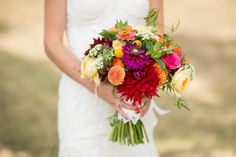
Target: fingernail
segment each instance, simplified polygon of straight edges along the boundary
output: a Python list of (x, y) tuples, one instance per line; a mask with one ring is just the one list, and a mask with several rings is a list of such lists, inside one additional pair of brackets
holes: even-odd
[(140, 109), (138, 108), (136, 108), (135, 111), (136, 115), (138, 113), (140, 113)]

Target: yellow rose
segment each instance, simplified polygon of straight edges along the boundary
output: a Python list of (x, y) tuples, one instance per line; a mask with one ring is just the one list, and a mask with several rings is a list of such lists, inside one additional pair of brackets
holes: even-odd
[(122, 48), (120, 47), (121, 48), (117, 48), (114, 53), (114, 55), (118, 58), (122, 58), (123, 56)]
[(122, 47), (123, 45), (123, 43), (122, 42), (118, 40), (114, 40), (112, 45), (115, 50)]
[(99, 75), (98, 72), (96, 63), (96, 59), (94, 58), (87, 57), (82, 61), (81, 66), (81, 77), (84, 78), (89, 78), (93, 80), (96, 84), (97, 85), (101, 84), (100, 83)]
[(192, 65), (191, 64), (187, 64), (183, 66), (177, 70), (172, 79), (172, 84), (177, 93), (180, 93), (181, 94), (187, 87), (193, 78), (194, 73), (194, 69)]

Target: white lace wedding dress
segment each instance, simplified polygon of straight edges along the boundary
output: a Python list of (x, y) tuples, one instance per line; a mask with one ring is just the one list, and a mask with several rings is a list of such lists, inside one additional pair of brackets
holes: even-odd
[[(132, 147), (121, 146), (121, 144), (113, 143), (108, 140), (111, 129), (108, 122), (108, 118), (115, 110), (109, 105), (100, 99), (96, 103), (96, 97), (82, 86), (64, 74), (63, 75), (60, 82), (59, 91), (59, 110), (58, 117), (59, 139), (59, 157), (158, 157), (156, 145), (153, 140), (153, 129), (157, 122), (157, 120), (151, 108), (147, 115), (143, 118), (147, 131), (149, 135), (150, 143), (145, 144)], [(84, 52), (92, 41), (102, 29), (110, 27), (114, 25), (117, 19), (128, 20), (131, 25), (144, 25), (143, 17), (147, 15), (149, 8), (149, 0), (67, 0), (67, 33), (69, 49), (80, 59), (82, 59)]]

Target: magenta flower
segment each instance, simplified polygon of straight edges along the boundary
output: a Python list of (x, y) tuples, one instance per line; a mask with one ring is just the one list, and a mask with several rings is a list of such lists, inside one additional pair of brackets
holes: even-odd
[(161, 57), (161, 58), (165, 64), (168, 69), (174, 70), (180, 68), (181, 64), (181, 57), (178, 55), (171, 53), (172, 54), (165, 55)]
[(144, 68), (144, 67), (150, 63), (150, 59), (149, 55), (146, 54), (146, 50), (144, 48), (140, 48), (136, 45), (138, 44), (127, 44), (122, 47), (122, 51), (124, 55), (123, 56), (121, 59), (125, 64), (128, 69), (133, 70), (140, 70)]

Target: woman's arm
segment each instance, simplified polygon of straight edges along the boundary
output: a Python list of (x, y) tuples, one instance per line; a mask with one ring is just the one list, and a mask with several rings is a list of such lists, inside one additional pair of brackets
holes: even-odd
[(73, 79), (77, 81), (83, 85), (91, 91), (95, 90), (94, 89), (94, 84), (88, 80), (86, 79), (82, 79), (81, 80), (79, 71), (80, 67), (80, 61), (64, 46), (63, 42), (63, 38), (66, 22), (66, 8), (67, 0), (46, 0), (45, 3), (45, 27), (44, 42), (46, 53), (51, 60), (65, 73)]
[(150, 0), (150, 9), (157, 8), (155, 9), (159, 9), (159, 19), (158, 28), (160, 31), (160, 33), (164, 33), (164, 15), (163, 4), (163, 0)]
[[(63, 42), (63, 38), (66, 22), (66, 12), (67, 0), (45, 0), (45, 28), (44, 41), (45, 49), (46, 53), (51, 60), (65, 73), (70, 77), (85, 87), (89, 90), (94, 93), (95, 85), (93, 82), (88, 79), (82, 79), (80, 76), (80, 66), (81, 64), (79, 60), (64, 46)], [(114, 106), (118, 112), (125, 117), (128, 117), (123, 112), (121, 108), (113, 105), (116, 103), (120, 101), (120, 97), (115, 97), (112, 93), (113, 86), (106, 83), (102, 83), (98, 89), (98, 96), (105, 100), (109, 104)], [(135, 108), (126, 105), (126, 104), (122, 102), (119, 104), (123, 107), (135, 110)]]

